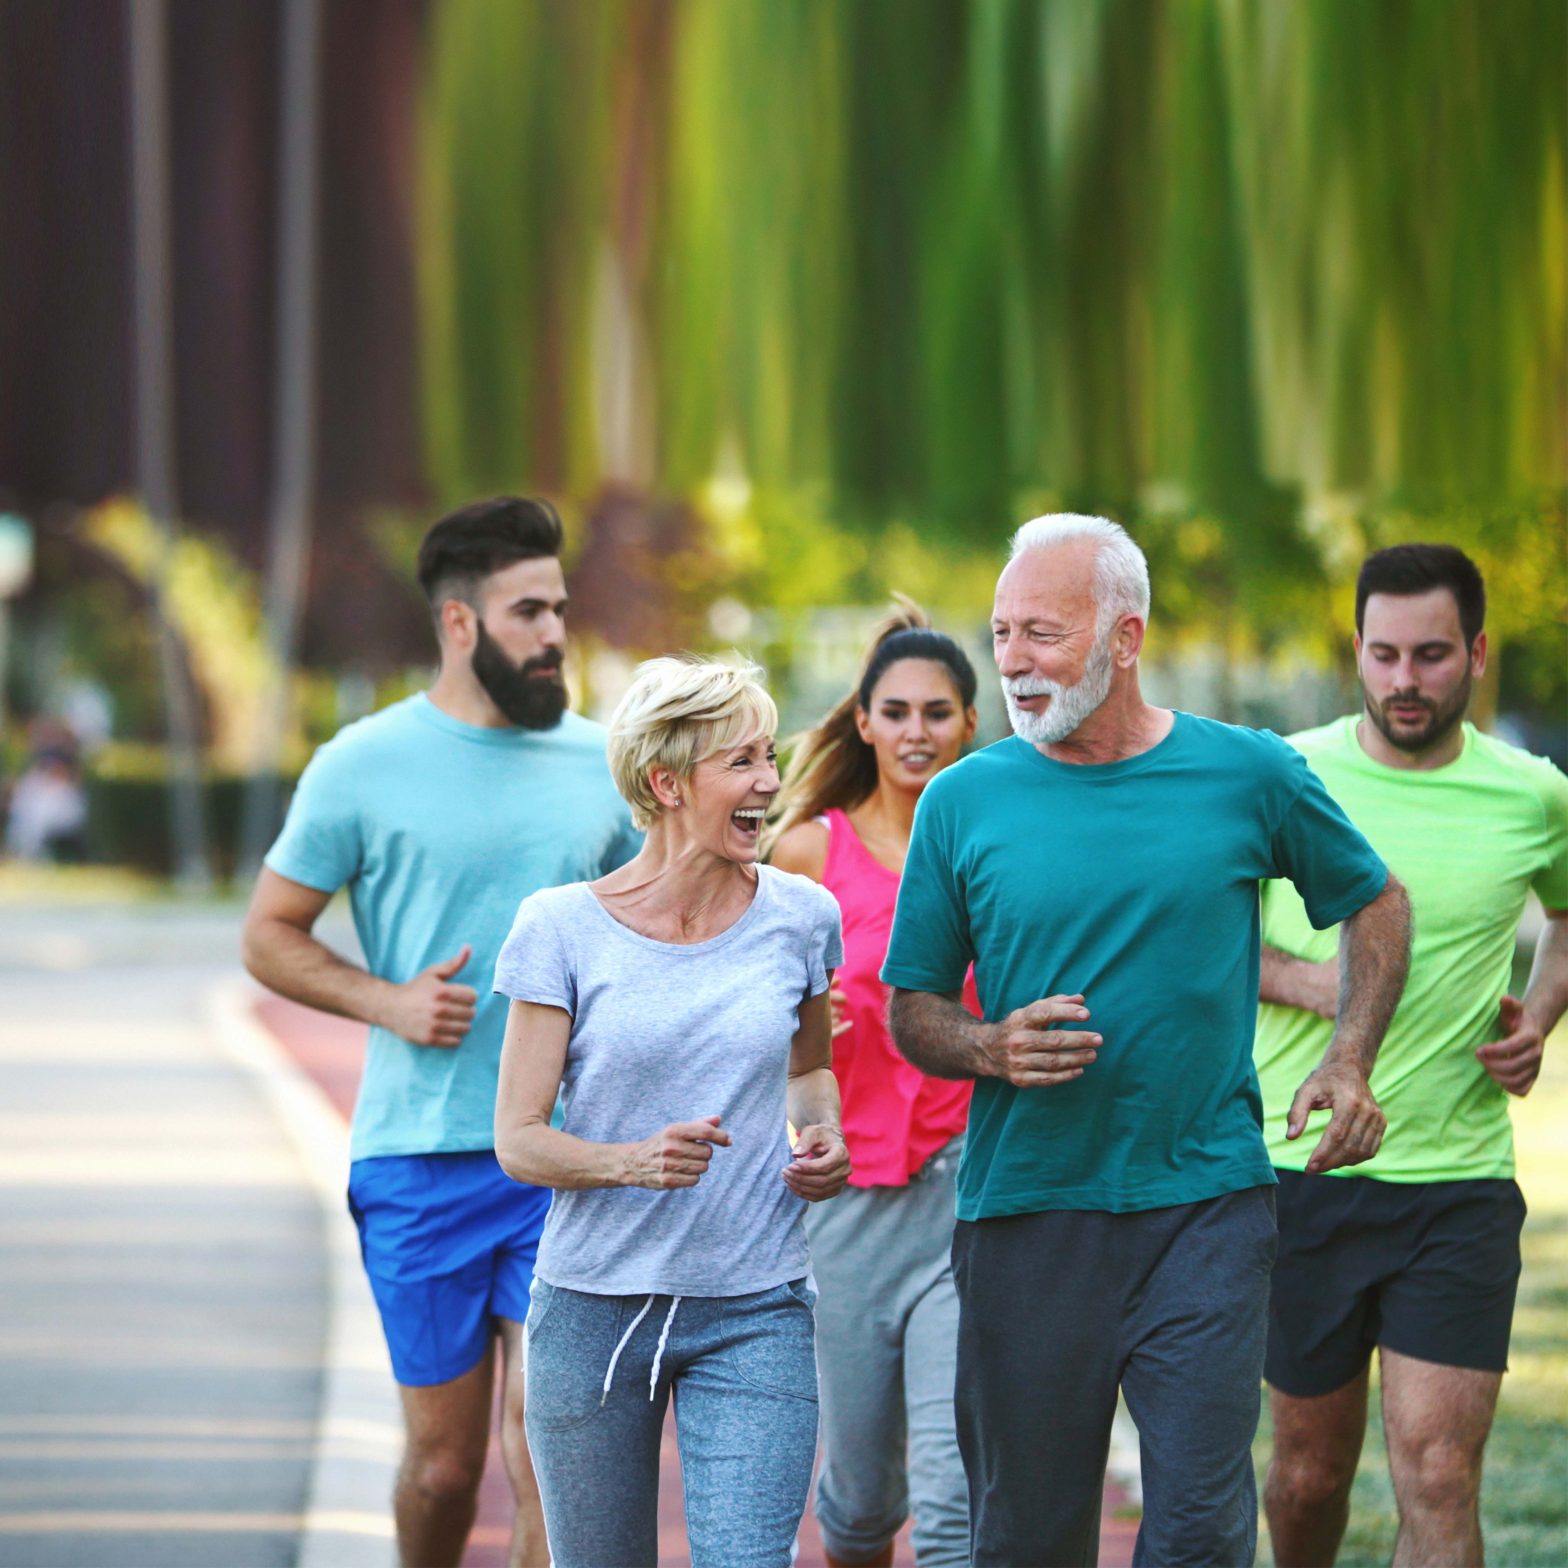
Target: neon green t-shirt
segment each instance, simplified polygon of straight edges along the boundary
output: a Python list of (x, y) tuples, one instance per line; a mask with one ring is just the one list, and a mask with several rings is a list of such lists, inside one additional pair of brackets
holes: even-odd
[[(1407, 988), (1375, 1063), (1370, 1085), (1389, 1122), (1383, 1145), (1374, 1160), (1333, 1174), (1406, 1182), (1512, 1177), (1515, 1157), (1506, 1095), (1473, 1055), (1477, 1046), (1501, 1036), (1497, 1006), (1507, 987), (1519, 920), (1532, 887), (1548, 908), (1568, 908), (1568, 779), (1552, 764), (1463, 725), (1464, 747), (1453, 763), (1431, 771), (1393, 769), (1369, 758), (1357, 740), (1358, 715), (1288, 738), (1410, 893), (1413, 923), (1412, 960)], [(1328, 1115), (1318, 1112), (1298, 1141), (1285, 1142), (1284, 1120), (1296, 1088), (1322, 1057), (1333, 1026), (1310, 1011), (1265, 1004), (1260, 1008), (1254, 1053), (1265, 1106), (1265, 1136), (1276, 1167), (1302, 1170)], [(1265, 884), (1262, 901), (1264, 942), (1311, 962), (1335, 956), (1338, 930), (1314, 931), (1293, 887), (1278, 881)]]

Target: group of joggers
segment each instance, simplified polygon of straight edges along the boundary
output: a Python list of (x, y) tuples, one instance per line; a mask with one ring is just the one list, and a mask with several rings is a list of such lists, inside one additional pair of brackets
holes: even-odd
[[(441, 652), (432, 688), (347, 727), (309, 763), (259, 880), (244, 931), (246, 964), (270, 988), (372, 1026), (352, 1129), (349, 1198), (407, 1420), (394, 1504), (400, 1557), (411, 1568), (459, 1562), (474, 1517), (494, 1408), (516, 1500), (511, 1563), (606, 1568), (656, 1563), (660, 1433), (673, 1400), (691, 1558), (701, 1568), (787, 1568), (810, 1492), (830, 1564), (886, 1564), (910, 1515), (920, 1565), (1094, 1564), (1108, 1445), (1119, 1393), (1138, 1430), (1142, 1465), (1138, 1563), (1249, 1565), (1257, 1548), (1252, 1449), (1266, 1379), (1275, 1436), (1264, 1499), (1277, 1564), (1332, 1564), (1347, 1521), (1376, 1349), (1402, 1564), (1481, 1562), (1480, 1467), (1509, 1345), (1524, 1207), (1515, 1180), (1507, 1095), (1528, 1093), (1568, 996), (1568, 779), (1550, 763), (1478, 731), (1464, 716), (1487, 657), (1481, 575), (1453, 546), (1405, 544), (1369, 556), (1357, 581), (1354, 641), (1363, 711), (1286, 739), (1149, 704), (1139, 684), (1151, 593), (1144, 554), (1115, 522), (1058, 513), (1022, 525), (997, 584), (990, 628), (1012, 735), (974, 751), (976, 675), (962, 649), (908, 602), (878, 631), (854, 690), (777, 765), (777, 709), (753, 666), (681, 655), (640, 665), (606, 730), (567, 710), (561, 522), (547, 502), (503, 497), (466, 506), (429, 530), (418, 561)], [(365, 964), (349, 963), (312, 935), (327, 901), (347, 886)], [(1508, 995), (1517, 929), (1532, 890), (1546, 915), (1523, 996)]]

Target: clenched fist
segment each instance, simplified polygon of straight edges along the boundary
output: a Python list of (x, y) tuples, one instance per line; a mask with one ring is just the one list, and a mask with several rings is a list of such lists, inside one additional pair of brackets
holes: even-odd
[(695, 1186), (707, 1170), (714, 1146), (729, 1146), (732, 1141), (729, 1133), (720, 1128), (721, 1117), (715, 1115), (670, 1125), (651, 1137), (626, 1147), (625, 1185), (661, 1190)]
[(985, 1048), (995, 1075), (1020, 1088), (1044, 1087), (1076, 1080), (1094, 1062), (1104, 1041), (1100, 1035), (1078, 1029), (1058, 1029), (1056, 1023), (1082, 1023), (1090, 1017), (1083, 994), (1053, 996), (1021, 1007), (993, 1026)]
[(1537, 1022), (1529, 1015), (1521, 999), (1505, 994), (1499, 1005), (1499, 1026), (1503, 1031), (1503, 1038), (1479, 1046), (1475, 1054), (1488, 1074), (1508, 1093), (1520, 1096), (1527, 1095), (1537, 1079), (1542, 1064), (1545, 1033)]
[(399, 1037), (418, 1045), (445, 1048), (458, 1047), (472, 1023), (478, 995), (472, 986), (453, 983), (452, 977), (462, 969), (472, 953), (467, 943), (454, 957), (428, 966), (417, 975), (393, 988), (392, 998), (379, 1021)]
[(844, 1187), (851, 1172), (851, 1160), (841, 1130), (834, 1126), (815, 1124), (800, 1129), (793, 1152), (793, 1161), (783, 1170), (783, 1180), (793, 1193), (808, 1202), (819, 1202), (836, 1196)]

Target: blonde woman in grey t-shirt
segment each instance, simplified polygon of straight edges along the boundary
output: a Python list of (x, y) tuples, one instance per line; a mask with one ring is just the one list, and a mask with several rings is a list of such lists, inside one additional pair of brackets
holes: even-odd
[[(850, 1171), (830, 1058), (829, 984), (842, 955), (837, 903), (813, 881), (756, 864), (761, 821), (780, 784), (772, 744), (778, 714), (753, 669), (682, 657), (643, 664), (610, 724), (609, 764), (647, 840), (635, 860), (601, 880), (553, 889), (525, 900), (497, 965), (495, 988), (511, 998), (496, 1114), (496, 1155), (512, 1177), (557, 1190), (539, 1251), (527, 1328), (527, 1428), (556, 1568), (656, 1563), (659, 1443), (666, 1403), (673, 1399), (694, 1568), (785, 1568), (806, 1501), (816, 1443), (817, 1391), (802, 1210), (841, 1191)], [(558, 1091), (565, 1123), (550, 1125)]]

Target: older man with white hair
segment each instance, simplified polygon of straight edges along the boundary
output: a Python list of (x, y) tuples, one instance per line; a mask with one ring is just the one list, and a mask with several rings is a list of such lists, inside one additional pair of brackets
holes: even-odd
[[(960, 1177), (954, 1267), (961, 1307), (957, 1402), (977, 1565), (1094, 1563), (1102, 1478), (1118, 1387), (1140, 1431), (1145, 1509), (1135, 1562), (1248, 1564), (1256, 1547), (1256, 1501), (1249, 1448), (1256, 1426), (1276, 1225), (1252, 1049), (1259, 961), (1258, 883), (1289, 878), (1318, 928), (1342, 922), (1340, 1008), (1332, 1041), (1290, 1108), (1291, 1135), (1299, 1137), (1313, 1108), (1333, 1111), (1307, 1167), (1320, 1172), (1369, 1159), (1384, 1131), (1367, 1075), (1405, 981), (1409, 909), (1402, 889), (1301, 759), (1277, 737), (1161, 708), (1143, 700), (1137, 669), (1150, 605), (1147, 566), (1139, 548), (1113, 521), (1060, 513), (1023, 525), (997, 586), (991, 631), (1014, 734), (933, 779), (919, 805), (883, 979), (894, 988), (890, 1019), (899, 1048), (926, 1073), (977, 1079)], [(957, 995), (973, 961), (985, 1018), (968, 1016)]]

